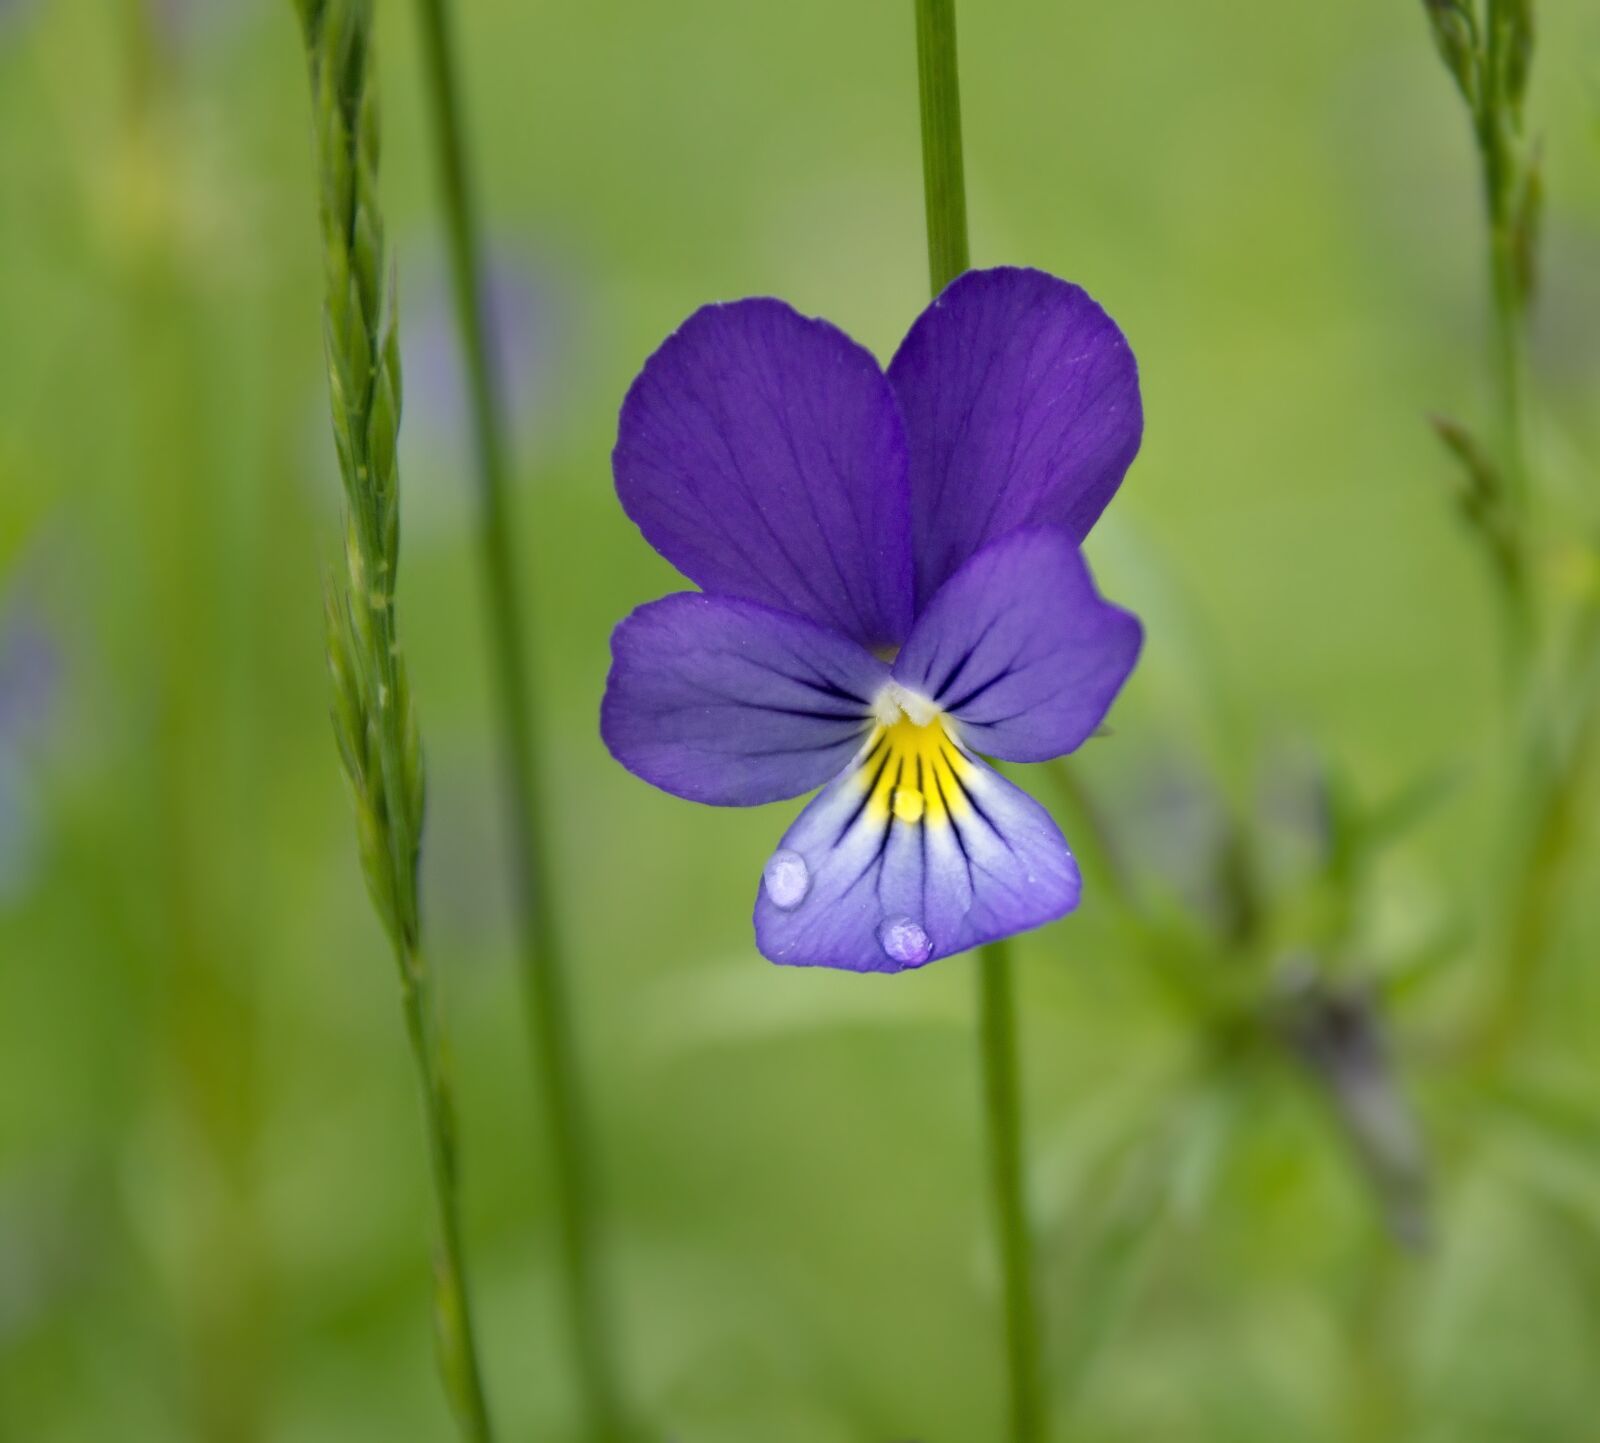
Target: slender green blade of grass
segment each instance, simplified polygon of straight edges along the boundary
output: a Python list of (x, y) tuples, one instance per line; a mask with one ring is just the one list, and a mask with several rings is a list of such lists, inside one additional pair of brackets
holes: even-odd
[(542, 802), (536, 711), (527, 654), (523, 601), (515, 582), (504, 411), (488, 349), (479, 226), (468, 162), (451, 27), (446, 0), (418, 0), (424, 59), (443, 200), (455, 303), (470, 398), (480, 495), (479, 533), (486, 619), (497, 693), (511, 857), (533, 1060), (542, 1093), (555, 1175), (563, 1297), (590, 1435), (603, 1443), (627, 1436), (603, 1271), (597, 1193), (588, 1120), (570, 1016), (569, 989), (546, 854), (547, 817)]
[(395, 592), (400, 536), (397, 448), (401, 387), (393, 289), (386, 271), (383, 218), (377, 191), (379, 134), (372, 62), (372, 0), (297, 0), (309, 59), (324, 261), (324, 324), (334, 439), (344, 488), (346, 527), (343, 576), (328, 585), (326, 611), (335, 736), (354, 799), (361, 859), (374, 909), (390, 938), (399, 970), (405, 1026), (420, 1087), (437, 1220), (434, 1320), (441, 1374), (464, 1439), (485, 1443), (492, 1437), (476, 1351), (462, 1249), (454, 1110), (433, 979), (422, 948), (417, 879), (425, 791), (420, 739), (396, 623)]

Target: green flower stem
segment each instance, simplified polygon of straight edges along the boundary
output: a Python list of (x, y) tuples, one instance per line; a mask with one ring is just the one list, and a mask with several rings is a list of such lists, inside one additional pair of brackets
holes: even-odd
[[(992, 943), (978, 955), (980, 1041), (993, 1197), (1003, 1282), (1012, 1443), (1042, 1443), (1046, 1433), (1032, 1239), (1027, 1219), (1012, 960), (1008, 943)], [(916, 0), (917, 48), (930, 281), (935, 296), (968, 266), (969, 257), (961, 138), (954, 0)]]
[(564, 1299), (591, 1437), (608, 1442), (624, 1436), (622, 1403), (596, 1230), (596, 1186), (586, 1139), (589, 1133), (570, 1019), (570, 1006), (543, 837), (538, 747), (522, 605), (515, 583), (504, 412), (489, 354), (485, 326), (481, 239), (468, 168), (450, 18), (445, 0), (418, 0), (426, 75), (446, 220), (455, 306), (466, 366), (479, 478), (482, 561), (489, 638), (496, 678), (512, 860), (532, 1049), (541, 1087), (554, 1162)]
[(969, 260), (955, 26), (954, 0), (916, 0), (917, 48), (926, 216), (931, 287), (934, 296), (969, 266)]
[(1012, 1443), (1040, 1443), (1046, 1432), (1032, 1238), (1027, 1219), (1013, 972), (1009, 942), (991, 943), (978, 954), (980, 1027), (986, 1124), (989, 1141), (991, 1184), (997, 1226), (1004, 1300)]
[(372, 64), (373, 0), (295, 0), (305, 39), (310, 74), (325, 279), (324, 326), (333, 432), (344, 491), (346, 525), (344, 578), (327, 591), (327, 642), (335, 732), (355, 804), (359, 850), (372, 904), (390, 939), (399, 972), (405, 1025), (419, 1084), (433, 1186), (437, 1234), (434, 1322), (441, 1375), (462, 1436), (469, 1443), (489, 1443), (492, 1437), (475, 1344), (462, 1252), (455, 1129), (447, 1060), (432, 976), (421, 951), (417, 875), (425, 787), (420, 742), (398, 635), (394, 602), (400, 538), (397, 449), (401, 390), (398, 342), (377, 189), (379, 134)]

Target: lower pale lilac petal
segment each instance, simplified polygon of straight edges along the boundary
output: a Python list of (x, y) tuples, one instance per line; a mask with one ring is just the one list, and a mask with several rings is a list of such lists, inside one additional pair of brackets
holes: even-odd
[(895, 680), (957, 718), (962, 739), (976, 751), (1011, 761), (1042, 761), (1074, 751), (1099, 725), (1137, 660), (1143, 635), (1137, 618), (1100, 598), (1077, 546), (1065, 532), (1045, 529), (1018, 532), (981, 550), (939, 590), (921, 616), (892, 668)]
[(764, 874), (754, 916), (758, 947), (771, 961), (790, 965), (825, 966), (865, 972), (899, 972), (1056, 919), (1075, 908), (1082, 890), (1077, 866), (1057, 827), (1043, 808), (956, 743), (937, 719), (921, 728), (905, 720), (877, 731), (854, 763), (811, 802), (787, 832)]
[(888, 676), (886, 666), (852, 641), (810, 621), (751, 602), (684, 592), (641, 607), (619, 625), (612, 638), (613, 663), (601, 712), (601, 735), (615, 758), (636, 775), (677, 796), (717, 805), (751, 805), (799, 796), (828, 780), (859, 750), (874, 724), (871, 701)]

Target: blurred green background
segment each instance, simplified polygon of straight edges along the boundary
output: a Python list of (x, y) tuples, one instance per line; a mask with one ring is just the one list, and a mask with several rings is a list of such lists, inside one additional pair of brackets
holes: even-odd
[[(1072, 764), (1137, 880), (1138, 909), (1118, 908), (1096, 870), (1081, 912), (1021, 945), (1028, 1117), (1061, 1436), (1084, 1440), (1509, 1443), (1600, 1438), (1600, 865), (1584, 855), (1513, 1063), (1489, 1076), (1455, 1065), (1447, 1039), (1497, 961), (1483, 946), (1512, 770), (1495, 722), (1497, 623), (1483, 568), (1448, 504), (1451, 471), (1423, 415), (1485, 416), (1481, 208), (1466, 123), (1414, 3), (966, 5), (961, 52), (975, 262), (1035, 264), (1085, 284), (1126, 329), (1142, 365), (1145, 449), (1090, 548), (1104, 590), (1146, 617), (1148, 652), (1112, 723)], [(263, 0), (0, 0), (0, 1439), (337, 1443), (451, 1437), (428, 1343), (427, 1205), (419, 1123), (389, 955), (364, 897), (327, 711), (319, 589), (340, 535), (319, 332), (320, 285), (304, 66), (290, 6)], [(794, 808), (716, 813), (658, 795), (611, 764), (595, 734), (611, 625), (676, 582), (614, 504), (608, 461), (619, 397), (647, 351), (701, 301), (769, 292), (835, 320), (886, 358), (926, 297), (911, 14), (907, 3), (580, 5), (474, 0), (458, 6), (471, 129), (493, 252), (495, 317), (516, 419), (518, 532), (558, 828), (559, 897), (603, 1155), (627, 1373), (658, 1438), (691, 1443), (965, 1443), (997, 1437), (1002, 1397), (967, 960), (890, 980), (773, 969), (753, 951), (748, 912), (761, 863)], [(388, 208), (408, 369), (401, 613), (431, 772), (424, 905), (459, 1069), (470, 1256), (491, 1390), (506, 1439), (572, 1436), (547, 1180), (512, 960), (464, 428), (411, 6), (380, 3)], [(1544, 5), (1532, 107), (1551, 195), (1535, 346), (1538, 468), (1558, 509), (1592, 507), (1600, 459), (1600, 7)], [(1382, 999), (1395, 1070), (1354, 1047), (1277, 1047), (1189, 1002), (1174, 973), (1268, 1007), (1309, 976)], [(1348, 888), (1326, 868), (1328, 797), (1366, 808), (1443, 775), (1444, 795)], [(1339, 1101), (1399, 1136), (1384, 1184), (1351, 1150)], [(1427, 1140), (1424, 1204), (1405, 1101)]]

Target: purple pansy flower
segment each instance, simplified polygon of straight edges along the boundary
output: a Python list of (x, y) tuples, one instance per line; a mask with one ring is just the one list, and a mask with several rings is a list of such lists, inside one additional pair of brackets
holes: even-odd
[(1135, 360), (1121, 332), (1083, 290), (1038, 271), (1007, 268), (963, 274), (917, 319), (887, 371), (839, 329), (766, 298), (701, 308), (646, 363), (622, 406), (613, 465), (620, 502), (654, 548), (703, 589), (643, 605), (618, 626), (600, 726), (610, 752), (633, 773), (676, 796), (717, 805), (756, 805), (824, 788), (793, 823), (765, 867), (753, 917), (759, 949), (774, 962), (896, 972), (1056, 919), (1078, 904), (1079, 869), (1049, 813), (978, 758), (1040, 762), (1072, 751), (1095, 730), (1134, 665), (1142, 641), (1138, 620), (1099, 597), (1078, 546), (1119, 485), (1140, 444), (1142, 418)]

